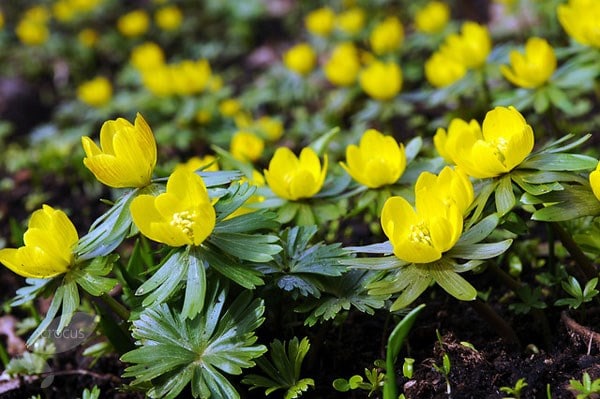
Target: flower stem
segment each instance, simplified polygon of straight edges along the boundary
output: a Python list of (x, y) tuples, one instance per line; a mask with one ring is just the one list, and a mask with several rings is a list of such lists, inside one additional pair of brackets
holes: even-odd
[(116, 314), (124, 321), (129, 320), (130, 314), (129, 310), (127, 309), (119, 302), (107, 293), (103, 293), (101, 297), (102, 301)]
[(551, 223), (551, 227), (571, 256), (575, 261), (575, 267), (581, 276), (585, 278), (585, 283), (591, 279), (598, 276), (598, 271), (593, 263), (584, 253), (577, 244), (569, 233), (558, 223)]
[(509, 344), (516, 347), (520, 347), (521, 345), (518, 337), (512, 327), (501, 317), (498, 314), (489, 304), (478, 299), (469, 302), (474, 310), (492, 326), (499, 335)]

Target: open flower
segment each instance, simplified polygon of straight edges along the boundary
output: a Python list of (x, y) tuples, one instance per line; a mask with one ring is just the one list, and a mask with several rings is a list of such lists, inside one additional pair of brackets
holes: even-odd
[(149, 184), (157, 159), (157, 150), (155, 140), (150, 128), (142, 116), (138, 113), (135, 120), (135, 125), (122, 118), (106, 121), (102, 126), (100, 133), (100, 139), (101, 149), (88, 137), (82, 137), (82, 143), (86, 156), (83, 161), (85, 166), (92, 172), (99, 181), (109, 186), (117, 188), (132, 187), (143, 187)]
[(213, 206), (210, 201), (206, 187), (201, 177), (185, 168), (177, 168), (168, 179), (165, 192), (155, 196), (144, 194), (133, 199), (130, 208), (133, 221), (143, 235), (155, 241), (163, 243), (173, 247), (188, 245), (198, 246), (210, 235), (214, 228), (216, 219), (216, 214)]
[(462, 25), (460, 34), (453, 34), (449, 35), (441, 46), (439, 51), (449, 58), (453, 59), (462, 64), (467, 68), (479, 68), (485, 65), (486, 60), (491, 51), (492, 44), (489, 32), (487, 28), (474, 22), (468, 21)]
[(112, 94), (112, 86), (110, 82), (106, 77), (99, 76), (83, 83), (77, 88), (77, 96), (79, 100), (93, 107), (101, 107), (107, 104), (111, 100)]
[(346, 149), (346, 160), (347, 164), (341, 163), (341, 165), (354, 180), (370, 188), (377, 188), (386, 185), (395, 183), (402, 175), (406, 166), (406, 157), (403, 144), (399, 145), (393, 137), (384, 135), (375, 129), (370, 129), (365, 132), (360, 141), (359, 146), (353, 145), (349, 145)]
[(315, 151), (308, 147), (302, 149), (299, 157), (296, 157), (294, 153), (287, 147), (280, 147), (275, 152), (269, 164), (268, 169), (264, 171), (266, 181), (273, 192), (281, 198), (294, 201), (303, 198), (309, 198), (318, 193), (321, 189), (325, 180), (328, 162), (326, 154), (324, 158), (323, 168)]
[(74, 261), (73, 248), (79, 239), (75, 227), (63, 211), (54, 209), (47, 205), (43, 205), (42, 209), (35, 211), (29, 220), (28, 228), (23, 237), (24, 246), (16, 249), (12, 248), (5, 248), (0, 250), (0, 262), (16, 273), (24, 277), (41, 278), (49, 278), (67, 272)]
[[(381, 216), (381, 223), (384, 232), (392, 244), (394, 254), (403, 261), (414, 263), (429, 263), (440, 259), (443, 253), (451, 249), (461, 236), (463, 228), (463, 222), (461, 205), (470, 194), (461, 191), (462, 185), (453, 185), (452, 180), (456, 178), (452, 173), (445, 173), (438, 176), (419, 178), (420, 183), (415, 188), (415, 199), (416, 209), (404, 198), (397, 196), (389, 198), (384, 205)], [(437, 192), (436, 184), (456, 188), (442, 197), (431, 194)]]
[(600, 48), (600, 3), (596, 0), (569, 0), (568, 4), (562, 4), (558, 6), (557, 11), (558, 18), (560, 23), (570, 37), (576, 41), (584, 45)]
[(596, 198), (600, 201), (600, 162), (599, 162), (595, 170), (590, 173), (589, 177), (589, 181), (593, 192)]
[(431, 1), (418, 11), (415, 16), (415, 26), (416, 30), (425, 33), (430, 33), (428, 34), (439, 32), (446, 26), (450, 17), (450, 11), (448, 5), (439, 1)]
[(283, 62), (288, 69), (302, 76), (307, 75), (314, 69), (317, 59), (317, 55), (311, 46), (307, 43), (300, 43), (289, 49), (283, 56)]
[(554, 72), (556, 68), (557, 60), (553, 49), (546, 40), (537, 37), (533, 37), (527, 40), (524, 54), (514, 50), (510, 52), (510, 67), (505, 65), (501, 65), (500, 69), (505, 78), (516, 85), (525, 88), (535, 88), (540, 86), (547, 82)]
[(371, 97), (377, 100), (384, 101), (392, 99), (400, 92), (402, 85), (402, 72), (399, 65), (393, 62), (389, 62), (385, 63), (380, 61), (374, 61), (361, 72), (359, 78), (362, 89)]
[(375, 26), (370, 35), (369, 39), (372, 50), (377, 54), (384, 54), (392, 52), (398, 49), (402, 45), (404, 38), (404, 30), (402, 24), (398, 18), (393, 16), (388, 17), (382, 22)]
[[(534, 135), (531, 127), (517, 110), (512, 107), (497, 107), (486, 114), (482, 128), (474, 119), (469, 123), (459, 119), (453, 120), (450, 124), (445, 141), (445, 146), (444, 150), (449, 157), (470, 176), (478, 178), (490, 178), (509, 172), (521, 163), (533, 149), (534, 143)], [(445, 134), (442, 129), (437, 134)]]

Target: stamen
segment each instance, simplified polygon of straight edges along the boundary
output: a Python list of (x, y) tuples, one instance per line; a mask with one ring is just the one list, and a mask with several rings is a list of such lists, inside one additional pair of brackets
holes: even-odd
[(195, 211), (183, 211), (174, 214), (170, 223), (171, 225), (176, 227), (180, 229), (189, 237), (193, 240), (193, 231), (194, 221), (197, 215)]
[(429, 230), (422, 221), (421, 223), (411, 226), (411, 230), (409, 235), (410, 241), (426, 244), (431, 246), (432, 242)]

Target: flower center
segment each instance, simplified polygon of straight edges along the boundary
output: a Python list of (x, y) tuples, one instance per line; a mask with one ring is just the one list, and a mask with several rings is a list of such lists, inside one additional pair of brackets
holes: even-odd
[(186, 234), (189, 238), (193, 240), (193, 228), (195, 219), (197, 215), (195, 211), (189, 211), (184, 211), (178, 212), (173, 215), (170, 224), (178, 228)]
[(431, 246), (432, 242), (429, 230), (426, 226), (424, 222), (419, 223), (411, 226), (411, 230), (409, 234), (410, 241), (417, 242)]
[(492, 144), (496, 149), (496, 153), (500, 161), (504, 164), (505, 156), (506, 151), (508, 147), (508, 141), (503, 137), (498, 137), (497, 139), (492, 142)]

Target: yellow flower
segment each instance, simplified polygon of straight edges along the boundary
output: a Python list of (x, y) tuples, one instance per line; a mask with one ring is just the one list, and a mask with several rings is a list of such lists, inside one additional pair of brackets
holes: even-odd
[(145, 194), (135, 197), (132, 202), (130, 208), (132, 218), (135, 224), (143, 235), (155, 241), (163, 243), (173, 247), (188, 245), (198, 246), (210, 235), (214, 228), (216, 220), (216, 213), (210, 200), (202, 177), (183, 168), (174, 171), (168, 179), (165, 192), (155, 196)]
[(335, 19), (335, 24), (338, 29), (348, 34), (353, 35), (357, 34), (363, 29), (365, 22), (365, 14), (363, 9), (358, 7), (353, 7), (337, 15)]
[(164, 65), (149, 69), (140, 70), (142, 77), (142, 82), (145, 88), (153, 94), (157, 96), (167, 96), (173, 94), (172, 75), (172, 69), (169, 65), (165, 64)]
[(80, 43), (86, 47), (90, 48), (92, 47), (97, 43), (99, 35), (98, 34), (95, 30), (88, 28), (81, 30), (78, 35), (78, 39)]
[(196, 112), (195, 116), (195, 120), (200, 124), (204, 125), (209, 123), (212, 119), (212, 113), (209, 111), (204, 109), (200, 109)]
[(176, 64), (170, 65), (171, 85), (172, 92), (181, 95), (189, 95), (203, 92), (207, 87), (211, 77), (211, 68), (209, 62), (204, 59), (194, 61), (192, 60), (184, 60)]
[(79, 100), (93, 107), (101, 107), (107, 104), (111, 100), (112, 94), (112, 86), (109, 80), (104, 77), (100, 76), (78, 85), (77, 92), (77, 96)]
[(452, 120), (449, 127), (446, 140), (445, 150), (455, 163), (470, 176), (478, 178), (490, 178), (509, 172), (517, 166), (530, 154), (534, 145), (534, 135), (531, 127), (520, 113), (513, 107), (497, 107), (487, 113), (482, 128), (474, 119), (469, 123), (459, 119)]
[(557, 11), (558, 18), (560, 23), (570, 37), (581, 44), (598, 48), (600, 48), (600, 3), (596, 0), (569, 0), (568, 4), (562, 4), (558, 6)]
[(259, 131), (262, 132), (267, 139), (273, 141), (279, 140), (283, 134), (283, 123), (278, 119), (268, 116), (261, 116), (256, 122), (256, 126)]
[(48, 22), (51, 16), (47, 8), (42, 5), (38, 5), (40, 6), (35, 6), (31, 7), (24, 12), (23, 18), (29, 20), (33, 22), (44, 24)]
[(157, 148), (152, 131), (142, 116), (138, 112), (133, 126), (129, 121), (122, 118), (106, 121), (102, 126), (100, 133), (101, 149), (88, 137), (82, 137), (82, 143), (86, 156), (83, 161), (85, 166), (92, 172), (99, 181), (111, 187), (119, 188), (132, 187), (143, 187), (149, 184), (157, 159)]
[(344, 42), (336, 46), (333, 50), (331, 56), (324, 66), (324, 73), (329, 82), (338, 86), (348, 86), (355, 83), (361, 67), (358, 51), (352, 42)]
[(39, 278), (49, 278), (67, 272), (74, 262), (73, 248), (79, 239), (75, 227), (63, 211), (54, 209), (46, 204), (40, 209), (34, 212), (29, 221), (27, 230), (24, 234), (23, 239), (25, 245), (17, 249), (11, 248), (0, 249), (0, 262), (16, 273), (24, 277)]
[(249, 161), (253, 162), (259, 159), (263, 152), (264, 148), (264, 141), (252, 132), (244, 131), (237, 131), (232, 138), (230, 146), (231, 153), (235, 159), (243, 161)]
[(377, 188), (385, 185), (394, 184), (402, 175), (406, 167), (406, 155), (402, 144), (399, 145), (393, 137), (384, 135), (375, 129), (369, 129), (362, 136), (359, 146), (353, 145), (349, 145), (346, 149), (346, 160), (347, 164), (341, 163), (341, 165), (354, 180), (370, 188)]
[(320, 161), (316, 153), (309, 147), (303, 148), (298, 159), (288, 147), (280, 147), (275, 152), (269, 164), (268, 169), (264, 171), (265, 177), (268, 184), (272, 191), (278, 196), (285, 199), (294, 201), (303, 198), (309, 198), (318, 193), (321, 189), (325, 180), (328, 162), (327, 155), (325, 155), (322, 169)]
[(399, 49), (403, 42), (404, 38), (404, 32), (402, 24), (397, 17), (392, 16), (386, 18), (384, 21), (375, 26), (369, 38), (371, 47), (374, 52), (379, 55), (393, 52), (398, 49)]
[(525, 54), (515, 51), (510, 51), (510, 67), (503, 65), (500, 66), (501, 73), (511, 82), (516, 85), (525, 88), (535, 88), (540, 86), (547, 82), (554, 72), (556, 68), (557, 60), (553, 49), (546, 40), (536, 37), (532, 37), (527, 42), (525, 46)]
[(439, 1), (431, 1), (416, 13), (415, 18), (415, 27), (417, 31), (430, 34), (439, 32), (444, 29), (448, 22), (450, 17), (450, 11), (448, 5)]
[(150, 19), (148, 15), (145, 11), (141, 10), (135, 10), (124, 15), (119, 18), (117, 22), (117, 27), (120, 32), (125, 36), (130, 37), (136, 37), (146, 33), (149, 28), (150, 24)]
[(241, 111), (242, 107), (240, 102), (237, 99), (231, 98), (230, 99), (226, 99), (219, 103), (219, 111), (223, 116), (228, 117), (234, 117), (237, 113)]
[[(456, 243), (462, 234), (463, 224), (462, 211), (456, 203), (462, 201), (464, 197), (469, 195), (458, 191), (446, 194), (449, 198), (441, 198), (431, 194), (437, 189), (430, 184), (442, 184), (450, 187), (452, 184), (444, 180), (454, 178), (450, 175), (440, 175), (440, 176), (423, 179), (419, 178), (421, 185), (415, 187), (415, 199), (416, 211), (404, 198), (396, 196), (389, 198), (384, 205), (381, 216), (381, 223), (384, 232), (391, 242), (394, 254), (403, 261), (414, 263), (429, 263), (440, 259), (443, 253), (451, 249)], [(458, 201), (451, 199), (453, 194), (460, 195)]]
[(183, 19), (182, 11), (177, 7), (172, 5), (163, 7), (157, 10), (154, 16), (155, 20), (157, 26), (163, 30), (167, 31), (171, 31), (176, 29), (180, 27)]
[(383, 101), (392, 99), (400, 92), (402, 85), (402, 73), (399, 65), (393, 62), (384, 63), (379, 61), (374, 61), (361, 72), (359, 78), (362, 89), (372, 98)]
[(24, 18), (18, 24), (15, 29), (16, 34), (21, 42), (26, 45), (33, 46), (40, 45), (46, 42), (49, 36), (49, 31), (45, 23), (36, 21), (36, 20)]
[(415, 192), (419, 192), (423, 195), (429, 195), (438, 199), (445, 205), (455, 204), (463, 215), (466, 212), (474, 200), (474, 191), (473, 186), (466, 173), (460, 168), (452, 168), (446, 165), (438, 175), (428, 172), (422, 172), (419, 176), (415, 185)]
[(474, 22), (468, 21), (462, 25), (460, 34), (452, 34), (447, 37), (441, 46), (439, 51), (448, 58), (453, 59), (468, 68), (478, 68), (484, 65), (491, 50), (492, 45), (490, 35), (487, 28)]
[(323, 7), (312, 11), (305, 17), (304, 21), (306, 29), (311, 33), (315, 35), (322, 36), (329, 36), (334, 27), (335, 15), (334, 11), (328, 7)]
[(133, 48), (130, 57), (130, 62), (136, 69), (140, 71), (152, 69), (160, 67), (164, 65), (165, 59), (164, 53), (161, 47), (157, 44), (153, 42), (146, 42)]
[(596, 198), (600, 201), (600, 162), (599, 162), (595, 170), (590, 173), (589, 177), (589, 181), (593, 192)]
[(464, 65), (452, 58), (450, 58), (439, 52), (435, 52), (425, 63), (425, 67), (424, 68), (427, 81), (434, 87), (439, 88), (448, 86), (456, 82), (464, 77), (467, 71)]
[(289, 49), (283, 56), (283, 62), (287, 68), (301, 75), (306, 75), (314, 69), (317, 59), (316, 53), (310, 45), (306, 43), (300, 43)]
[(5, 20), (4, 15), (1, 9), (0, 11), (0, 28), (1, 30), (4, 26)]
[(197, 156), (190, 158), (187, 162), (176, 165), (175, 171), (179, 168), (183, 168), (191, 172), (195, 172), (201, 169), (204, 171), (218, 171), (219, 167), (216, 156), (210, 155), (206, 155), (201, 158)]

